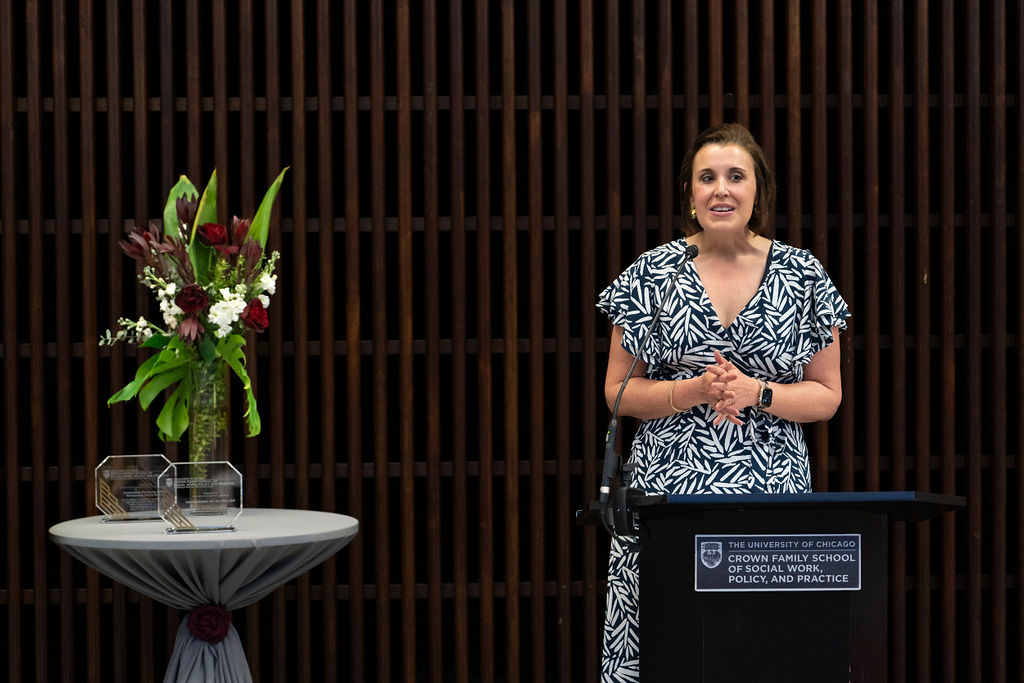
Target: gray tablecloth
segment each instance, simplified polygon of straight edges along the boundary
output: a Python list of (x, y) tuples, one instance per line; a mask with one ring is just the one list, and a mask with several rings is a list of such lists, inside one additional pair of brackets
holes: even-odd
[[(111, 578), (161, 603), (187, 611), (203, 605), (217, 605), (231, 611), (249, 605), (338, 552), (356, 536), (359, 521), (344, 515), (312, 511), (256, 508), (244, 510), (233, 532), (182, 534), (165, 534), (166, 522), (145, 522), (103, 523), (100, 516), (75, 519), (54, 525), (50, 530), (51, 539), (73, 556)], [(248, 682), (252, 680), (238, 633), (231, 624), (226, 637), (216, 644), (193, 637), (186, 615), (179, 628), (165, 682)]]

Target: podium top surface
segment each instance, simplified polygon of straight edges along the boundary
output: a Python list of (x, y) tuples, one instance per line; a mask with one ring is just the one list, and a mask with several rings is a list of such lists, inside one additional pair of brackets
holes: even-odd
[[(683, 514), (700, 511), (727, 511), (781, 509), (854, 509), (887, 515), (889, 521), (908, 522), (924, 521), (966, 506), (966, 498), (961, 496), (913, 491), (883, 491), (879, 492), (824, 492), (772, 494), (641, 494), (629, 497), (630, 508), (642, 517), (654, 517)], [(586, 510), (577, 512), (577, 525), (601, 525), (598, 501), (590, 501)]]
[(836, 492), (773, 494), (655, 494), (641, 496), (633, 500), (633, 507), (638, 514), (676, 511), (687, 508), (706, 510), (732, 510), (776, 508), (835, 509), (854, 509), (886, 514), (891, 521), (913, 522), (927, 520), (952, 510), (966, 506), (966, 497), (915, 491), (884, 491), (880, 492)]

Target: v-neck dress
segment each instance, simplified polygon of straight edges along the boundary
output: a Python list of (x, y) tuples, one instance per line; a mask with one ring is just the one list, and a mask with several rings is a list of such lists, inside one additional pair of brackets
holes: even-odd
[[(819, 260), (808, 251), (773, 240), (759, 288), (729, 327), (722, 326), (691, 260), (669, 286), (687, 245), (683, 238), (644, 253), (600, 294), (597, 307), (622, 329), (622, 348), (647, 363), (646, 377), (659, 380), (685, 379), (701, 375), (708, 364), (713, 364), (716, 348), (745, 375), (777, 383), (801, 382), (805, 366), (816, 353), (832, 343), (832, 328), (845, 329), (850, 312)], [(677, 414), (641, 422), (632, 443), (631, 462), (635, 464), (631, 486), (653, 493), (776, 493), (809, 492), (811, 488), (808, 448), (800, 425), (749, 407), (741, 411), (742, 426), (726, 422), (714, 427), (715, 411), (704, 403)], [(603, 657), (603, 682), (636, 681), (639, 675), (638, 557), (613, 539), (610, 552)], [(643, 349), (638, 348), (665, 293), (670, 292), (661, 317)]]

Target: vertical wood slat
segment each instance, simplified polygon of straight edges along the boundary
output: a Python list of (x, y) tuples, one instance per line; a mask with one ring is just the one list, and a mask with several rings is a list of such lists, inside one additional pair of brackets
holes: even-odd
[(396, 6), (397, 118), (398, 268), (399, 404), (399, 431), (401, 542), (401, 589), (402, 641), (404, 681), (414, 683), (416, 676), (416, 630), (415, 565), (416, 561), (415, 494), (413, 475), (413, 404), (412, 253), (412, 196), (411, 101), (410, 21), (408, 0), (400, 0)]
[[(569, 323), (571, 315), (569, 296), (569, 228), (568, 224), (569, 200), (568, 52), (564, 41), (557, 40), (554, 51), (554, 110), (553, 133), (554, 245), (555, 283), (555, 379), (556, 395), (564, 397), (571, 395), (569, 359)], [(559, 648), (564, 652), (568, 650), (572, 625), (568, 593), (565, 588), (569, 582), (570, 569), (569, 564), (570, 532), (567, 516), (570, 508), (569, 491), (569, 457), (571, 446), (567, 430), (561, 429), (556, 437), (555, 490), (556, 511), (555, 520), (557, 529), (555, 537), (557, 549), (555, 567), (557, 585), (556, 612), (561, 627), (556, 635)], [(561, 2), (555, 5), (554, 22), (555, 36), (568, 35), (566, 4)], [(554, 414), (556, 424), (569, 424), (568, 401), (561, 400), (556, 403)], [(560, 680), (564, 680), (567, 663), (563, 658), (559, 663)]]
[[(811, 14), (811, 71), (810, 75), (811, 95), (811, 178), (812, 191), (811, 202), (811, 250), (828, 266), (835, 268), (835, 262), (828, 261), (828, 185), (831, 174), (828, 164), (828, 145), (821, 142), (826, 139), (828, 123), (826, 82), (828, 59), (826, 48), (828, 31), (827, 26), (827, 3), (819, 0), (814, 3)], [(807, 435), (811, 453), (815, 454), (815, 466), (827, 471), (829, 455), (837, 455), (829, 450), (828, 431), (824, 424), (815, 424)], [(871, 240), (869, 226), (865, 226), (865, 240), (867, 254), (871, 254)], [(841, 61), (843, 54), (842, 41), (836, 51), (841, 58), (832, 61)], [(866, 352), (870, 356), (870, 342), (865, 340)], [(844, 357), (850, 358), (852, 349), (847, 347)], [(849, 410), (849, 399), (840, 407)], [(843, 295), (849, 297), (849, 293), (841, 289)], [(868, 444), (870, 430), (868, 425)]]
[[(718, 125), (725, 122), (724, 117), (724, 66), (722, 41), (718, 40), (709, 41), (708, 52), (706, 57), (708, 66), (708, 105), (709, 125)], [(723, 28), (723, 8), (722, 3), (709, 3), (707, 7), (708, 19), (708, 30), (711, 35), (718, 36), (722, 34)], [(667, 30), (667, 26), (662, 23), (660, 33)], [(658, 22), (664, 21), (663, 16)]]
[[(175, 167), (174, 152), (177, 141), (174, 128), (175, 118), (175, 104), (174, 73), (176, 58), (175, 46), (173, 40), (160, 40), (158, 48), (159, 74), (159, 127), (161, 132), (160, 141), (160, 187), (172, 188), (177, 178), (178, 171)], [(159, 35), (164, 36), (173, 35), (174, 14), (172, 0), (160, 0), (158, 9)], [(242, 28), (242, 45), (253, 37)], [(163, 226), (164, 230), (168, 230), (169, 226)], [(247, 64), (243, 58), (242, 64)]]
[[(671, 15), (672, 3), (668, 0), (659, 0), (657, 7), (658, 14), (656, 22), (658, 27), (658, 36), (657, 40), (658, 54), (657, 71), (658, 77), (657, 114), (658, 158), (658, 239), (659, 243), (671, 241), (673, 237), (675, 209), (674, 174), (675, 155), (673, 140), (672, 81), (672, 60)], [(722, 82), (720, 73), (718, 83)]]
[(383, 9), (381, 0), (376, 0), (370, 7), (370, 59), (371, 91), (370, 114), (371, 176), (371, 239), (373, 296), (372, 301), (373, 383), (373, 445), (374, 459), (375, 527), (381, 531), (375, 535), (375, 573), (377, 640), (377, 669), (379, 678), (391, 681), (390, 604), (390, 546), (388, 536), (384, 531), (389, 528), (387, 465), (388, 458), (387, 377), (387, 273), (384, 255), (386, 248), (385, 224), (384, 101), (383, 79), (384, 59)]
[(44, 266), (42, 175), (42, 140), (41, 43), (38, 2), (30, 1), (25, 4), (26, 23), (25, 38), (28, 113), (26, 130), (29, 146), (29, 168), (27, 174), (29, 229), (28, 300), (30, 408), (29, 413), (32, 484), (31, 489), (33, 572), (32, 585), (34, 597), (35, 641), (33, 650), (35, 678), (41, 682), (49, 679), (48, 616), (45, 599), (48, 593), (46, 531), (46, 486), (44, 388)]
[[(952, 494), (956, 489), (956, 417), (960, 414), (955, 397), (958, 390), (956, 371), (956, 294), (957, 272), (955, 184), (956, 154), (952, 145), (943, 145), (940, 154), (940, 229), (942, 248), (942, 327), (940, 340), (943, 390), (941, 411), (942, 437), (942, 468), (943, 492)], [(956, 593), (957, 573), (955, 552), (957, 544), (956, 527), (950, 514), (943, 519), (943, 542), (944, 548), (942, 576), (943, 590), (943, 648), (944, 680), (949, 683), (957, 680), (957, 635), (954, 625), (957, 621)], [(955, 48), (943, 51), (941, 67), (940, 102), (940, 119), (941, 139), (950, 140), (955, 130), (955, 56), (957, 52)], [(941, 23), (941, 40), (943, 45), (952, 45), (956, 30), (952, 4), (942, 6)], [(925, 20), (924, 9), (920, 8), (919, 28)]]
[(992, 515), (991, 606), (991, 669), (989, 673), (992, 680), (1008, 680), (1007, 568), (1008, 519), (1007, 478), (1008, 471), (1007, 338), (1007, 321), (1002, 312), (1007, 310), (1007, 250), (1001, 245), (1007, 245), (1007, 192), (1008, 188), (1007, 161), (1006, 24), (1006, 6), (995, 2), (991, 7), (990, 51), (991, 63), (988, 70), (991, 75), (989, 111), (991, 138), (989, 143), (993, 170), (991, 180), (992, 201), (989, 207), (992, 224), (990, 242), (999, 245), (987, 266), (990, 278), (988, 288), (992, 293), (991, 303), (996, 314), (991, 321), (991, 385), (987, 397), (994, 423), (991, 427), (992, 451), (991, 477), (992, 485)]
[(453, 0), (449, 9), (450, 144), (451, 192), (451, 333), (452, 347), (451, 370), (452, 480), (452, 573), (454, 585), (454, 614), (453, 661), (455, 683), (468, 683), (470, 651), (468, 571), (468, 542), (469, 528), (467, 517), (469, 512), (467, 466), (469, 444), (467, 434), (469, 402), (467, 396), (468, 367), (467, 346), (468, 327), (467, 266), (468, 253), (466, 235), (466, 169), (464, 95), (464, 16), (462, 0)]
[[(785, 87), (786, 115), (787, 167), (789, 171), (786, 180), (786, 185), (788, 197), (786, 219), (786, 233), (785, 238), (792, 246), (802, 246), (802, 173), (802, 149), (803, 145), (801, 127), (802, 118), (801, 105), (801, 60), (802, 48), (800, 40), (801, 21), (799, 0), (788, 0), (786, 18), (786, 83)], [(849, 64), (849, 56), (844, 54), (842, 50), (843, 39), (840, 35), (840, 69)]]
[[(212, 44), (209, 56), (210, 62), (206, 69), (211, 72), (213, 93), (213, 147), (214, 167), (224, 169), (217, 177), (217, 221), (229, 226), (230, 216), (229, 188), (238, 181), (231, 176), (229, 169), (228, 139), (229, 135), (228, 122), (227, 26), (225, 0), (214, 0), (206, 6), (209, 12), (206, 19), (209, 23), (212, 34)], [(143, 27), (141, 35), (145, 35)]]
[[(21, 560), (21, 532), (19, 524), (13, 522), (19, 518), (21, 503), (18, 477), (12, 474), (19, 472), (19, 428), (20, 415), (17, 398), (19, 394), (18, 339), (18, 325), (3, 325), (2, 335), (4, 352), (3, 365), (3, 395), (4, 399), (3, 436), (5, 471), (6, 558), (7, 594), (7, 648), (9, 673), (13, 679), (24, 680), (24, 671), (22, 653), (23, 626)], [(15, 199), (18, 188), (15, 171), (16, 155), (14, 143), (16, 139), (14, 78), (16, 57), (14, 47), (15, 21), (12, 0), (0, 0), (0, 218), (4, 232), (0, 244), (0, 261), (3, 265), (0, 280), (3, 288), (2, 307), (4, 320), (19, 320), (17, 288), (18, 274), (17, 241)]]
[(440, 290), (441, 262), (439, 238), (439, 181), (438, 67), (437, 50), (438, 17), (435, 0), (427, 0), (423, 5), (422, 37), (423, 65), (423, 125), (424, 271), (426, 283), (425, 323), (427, 439), (426, 443), (427, 479), (426, 485), (427, 533), (427, 635), (429, 680), (439, 682), (443, 679), (444, 656), (444, 633), (442, 585), (442, 535), (441, 466), (442, 449), (441, 420), (441, 329)]
[[(186, 77), (186, 121), (189, 134), (186, 144), (188, 176), (201, 183), (208, 173), (201, 165), (200, 156), (202, 148), (202, 115), (200, 64), (200, 50), (185, 50), (184, 58)], [(199, 34), (199, 0), (186, 0), (185, 10), (186, 18), (186, 34), (194, 36)], [(268, 69), (268, 79), (271, 78), (272, 69)], [(268, 47), (274, 49), (269, 40)], [(268, 5), (268, 14), (272, 8)]]
[[(594, 9), (591, 0), (583, 0), (580, 5), (580, 121), (579, 130), (581, 194), (581, 280), (583, 300), (580, 304), (582, 330), (596, 330), (596, 316), (591, 294), (598, 291), (597, 260), (593, 258), (596, 248), (595, 206), (596, 202), (595, 97)], [(586, 562), (583, 569), (582, 625), (578, 619), (563, 626), (559, 639), (559, 681), (571, 680), (571, 671), (581, 669), (578, 663), (581, 653), (570, 647), (570, 636), (581, 629), (585, 635), (582, 655), (584, 680), (597, 680), (597, 654), (594, 635), (597, 631), (597, 562)], [(582, 491), (577, 494), (584, 496), (597, 489), (596, 456), (598, 452), (598, 422), (594, 411), (585, 411), (582, 420), (581, 452), (583, 461)], [(583, 396), (602, 396), (603, 390), (596, 368), (596, 343), (593, 334), (584, 334), (582, 340), (581, 357), (583, 369), (581, 392)], [(583, 531), (583, 557), (597, 557), (596, 529), (590, 527)], [(559, 583), (559, 594), (568, 602), (569, 586)]]
[[(760, 141), (770, 166), (776, 168), (775, 131), (776, 122), (775, 105), (775, 51), (774, 42), (775, 28), (773, 4), (772, 0), (761, 0), (760, 45), (760, 71), (759, 75), (760, 97)], [(770, 236), (775, 237), (774, 225)]]
[[(853, 264), (853, 188), (854, 178), (853, 159), (854, 155), (852, 97), (852, 9), (849, 0), (841, 0), (838, 9), (839, 56), (838, 95), (838, 148), (839, 170), (837, 178), (839, 191), (839, 255), (838, 264), (830, 263), (834, 269), (838, 265), (838, 286), (853, 311), (857, 309), (857, 300), (855, 296)], [(843, 358), (844, 401), (840, 408), (840, 416), (847, 418), (841, 421), (840, 462), (840, 491), (854, 490), (854, 453), (855, 431), (853, 413), (856, 397), (854, 353), (847, 353)], [(855, 338), (859, 325), (854, 317), (848, 323), (848, 337)]]
[[(349, 469), (347, 497), (348, 514), (363, 520), (363, 465), (362, 354), (352, 351), (360, 348), (362, 340), (361, 307), (361, 250), (359, 225), (360, 211), (360, 174), (358, 150), (359, 145), (357, 36), (356, 15), (356, 0), (346, 0), (343, 7), (343, 81), (344, 103), (345, 251), (346, 335), (346, 447)], [(359, 534), (349, 548), (349, 618), (352, 625), (363, 624), (366, 613), (364, 595), (364, 551), (366, 534)], [(364, 629), (354, 626), (350, 629), (349, 650), (349, 674), (352, 681), (366, 680), (366, 640)]]
[[(889, 122), (891, 140), (889, 162), (892, 184), (889, 217), (891, 227), (888, 251), (890, 255), (890, 286), (892, 306), (889, 318), (892, 342), (889, 352), (892, 368), (907, 368), (906, 307), (906, 279), (902, 270), (894, 265), (906, 262), (906, 207), (910, 205), (907, 198), (904, 163), (906, 151), (904, 136), (905, 99), (904, 94), (904, 18), (902, 1), (892, 3), (890, 15), (890, 32), (891, 54), (889, 67), (891, 104)], [(906, 585), (907, 524), (899, 523), (890, 526), (890, 630), (891, 634), (890, 669), (896, 682), (905, 676), (907, 647), (896, 642), (907, 629)], [(891, 478), (889, 485), (893, 490), (906, 490), (906, 451), (908, 443), (906, 433), (907, 409), (901, 401), (892, 409)], [(914, 226), (922, 226), (921, 220), (927, 221), (929, 184), (921, 180), (927, 178), (927, 166), (917, 165), (921, 169), (914, 189), (925, 203), (925, 214), (915, 210)], [(892, 372), (892, 392), (897, 395), (906, 395), (909, 380), (905, 372)], [(919, 136), (913, 149), (919, 160), (927, 151), (927, 143), (922, 150)], [(916, 59), (910, 63), (917, 74), (916, 85), (923, 71), (926, 79), (928, 69), (920, 69)], [(925, 125), (923, 138), (927, 142), (927, 129)], [(915, 106), (923, 102), (915, 97)]]
[[(930, 257), (931, 251), (929, 155), (928, 76), (927, 57), (930, 38), (927, 33), (927, 8), (922, 6), (920, 23), (916, 26), (917, 38), (917, 82), (915, 86), (915, 124), (918, 131), (915, 166), (918, 170), (915, 209), (915, 269), (912, 273), (915, 305), (914, 341), (916, 346), (915, 361), (914, 390), (918, 397), (914, 418), (915, 432), (915, 483), (917, 490), (932, 490), (930, 482), (932, 442), (928, 423), (933, 410), (931, 399), (931, 298), (933, 277)], [(935, 680), (930, 644), (932, 615), (931, 584), (931, 522), (916, 524), (915, 592), (916, 604), (914, 625), (917, 636), (915, 655), (917, 679), (920, 683)], [(906, 417), (906, 406), (901, 406), (894, 418), (902, 425)], [(900, 467), (905, 467), (901, 448)], [(906, 486), (901, 470), (900, 485)], [(905, 362), (902, 355), (893, 362)], [(892, 569), (904, 571), (904, 566), (899, 566)], [(902, 248), (894, 257), (903, 256)], [(906, 642), (906, 650), (910, 649), (912, 643)], [(894, 337), (894, 345), (901, 341)], [(910, 287), (900, 287), (901, 292)]]
[[(882, 253), (879, 231), (879, 173), (880, 169), (879, 148), (879, 91), (877, 58), (879, 45), (878, 6), (876, 0), (867, 0), (862, 7), (864, 13), (863, 46), (863, 138), (861, 142), (865, 193), (863, 200), (864, 213), (865, 271), (865, 298), (869, 301), (878, 301), (881, 297), (881, 274), (880, 261)], [(880, 400), (881, 352), (880, 347), (881, 325), (879, 307), (870, 307), (861, 314), (865, 333), (864, 368), (867, 379), (865, 390), (867, 401), (876, 403)], [(864, 488), (869, 491), (878, 491), (880, 483), (879, 463), (881, 444), (881, 417), (877, 410), (865, 417), (863, 428), (866, 448)]]
[(633, 183), (632, 194), (633, 244), (634, 257), (639, 255), (649, 247), (647, 236), (647, 137), (646, 38), (646, 0), (633, 0), (631, 21), (632, 31), (631, 41), (632, 95), (631, 105), (632, 140), (631, 167)]
[[(94, 68), (95, 43), (92, 0), (83, 0), (79, 6), (79, 69), (81, 126), (80, 147), (82, 245), (81, 250), (82, 280), (81, 286), (82, 332), (83, 339), (97, 339), (99, 335), (97, 322), (99, 293), (96, 280), (91, 271), (99, 262), (97, 207), (97, 184), (96, 180), (97, 154), (95, 139), (98, 129), (95, 111), (96, 105), (96, 74)], [(98, 401), (92, 400), (99, 385), (98, 348), (97, 344), (83, 344), (83, 458), (86, 471), (94, 471), (99, 461), (99, 445), (100, 419)], [(100, 675), (100, 641), (97, 629), (86, 629), (84, 636), (85, 661), (84, 666), (86, 680), (97, 681)], [(88, 569), (86, 573), (85, 623), (99, 623), (99, 573)], [(94, 493), (86, 486), (84, 509), (77, 510), (75, 516), (88, 514), (95, 509)]]
[[(290, 255), (296, 265), (308, 263), (307, 191), (309, 187), (306, 148), (308, 138), (306, 110), (306, 40), (304, 8), (301, 2), (291, 6), (291, 34), (292, 154), (293, 228)], [(294, 393), (292, 412), (294, 431), (291, 445), (295, 463), (295, 508), (306, 509), (310, 506), (309, 483), (309, 442), (310, 332), (307, 308), (311, 303), (307, 268), (299, 266), (293, 272), (293, 321), (294, 355), (292, 362)], [(296, 662), (286, 665), (293, 673), (285, 674), (285, 652), (279, 652), (277, 673), (281, 676), (306, 681), (311, 679), (310, 579), (308, 573), (297, 580), (296, 608), (298, 615), (297, 646), (293, 652)]]
[(750, 33), (749, 0), (736, 0), (733, 15), (738, 39), (735, 48), (735, 121), (751, 129), (750, 112), (750, 79), (751, 63), (750, 58), (751, 48)]
[[(321, 472), (320, 509), (330, 512), (336, 512), (335, 454), (338, 450), (335, 427), (336, 414), (335, 395), (335, 332), (334, 313), (335, 307), (334, 190), (333, 155), (322, 154), (317, 156), (318, 244), (320, 343), (319, 371), (320, 436)], [(332, 47), (330, 2), (319, 0), (316, 7), (316, 55), (317, 147), (322, 150), (333, 150), (332, 63)], [(337, 558), (331, 557), (324, 562), (321, 575), (322, 647), (312, 648), (322, 662), (324, 680), (338, 680), (338, 671), (335, 645), (338, 641)]]
[(621, 88), (620, 81), (619, 6), (618, 0), (607, 0), (605, 16), (605, 47), (606, 95), (605, 174), (607, 213), (607, 256), (605, 280), (610, 281), (620, 270), (622, 259), (622, 178), (621, 169), (622, 159), (619, 142), (621, 137), (621, 103), (618, 94)]
[[(70, 252), (71, 235), (68, 173), (60, 173), (53, 178), (55, 239), (53, 259), (56, 265), (55, 296), (57, 369), (55, 387), (60, 397), (59, 410), (68, 416), (74, 412), (72, 385), (70, 315), (71, 311)], [(70, 169), (69, 136), (68, 58), (65, 32), (66, 28), (65, 6), (61, 0), (52, 2), (52, 33), (53, 133), (53, 164), (55, 168)], [(57, 424), (58, 474), (58, 508), (61, 518), (71, 518), (73, 486), (71, 420), (63, 420)], [(71, 558), (65, 553), (59, 553), (60, 641), (65, 648), (75, 643), (75, 629), (73, 609), (73, 579)], [(60, 674), (63, 681), (73, 681), (75, 670), (73, 658), (61, 657)]]
[(487, 0), (477, 0), (475, 8), (475, 62), (476, 186), (476, 250), (477, 270), (476, 303), (477, 325), (477, 391), (479, 482), (478, 501), (480, 621), (479, 657), (480, 665), (479, 679), (485, 683), (494, 681), (495, 613), (494, 598), (493, 521), (493, 445), (491, 439), (493, 420), (493, 387), (491, 341), (491, 227), (490, 223), (491, 207), (490, 197), (491, 177), (490, 87), (488, 69), (489, 42), (488, 35), (489, 21)]
[[(981, 279), (982, 257), (981, 231), (982, 171), (980, 153), (981, 131), (980, 103), (981, 57), (980, 30), (980, 8), (977, 2), (971, 1), (967, 4), (964, 24), (967, 76), (965, 104), (966, 128), (966, 240), (967, 342), (970, 349), (981, 349)], [(973, 457), (968, 468), (968, 549), (969, 553), (968, 600), (968, 620), (970, 625), (968, 674), (971, 682), (976, 683), (985, 679), (987, 667), (983, 657), (983, 553), (982, 467), (979, 457)], [(985, 399), (981, 385), (982, 370), (980, 354), (970, 352), (967, 356), (967, 441), (969, 453), (981, 455), (982, 449), (982, 403)]]
[[(1024, 107), (1018, 106), (1010, 122), (1016, 135), (1014, 195), (1016, 199), (1014, 210), (1019, 225), (1020, 216), (1024, 215)], [(1018, 455), (1024, 450), (1024, 344), (1018, 343), (1016, 347), (1015, 361), (1017, 366), (1016, 385), (1017, 416), (1008, 415), (1009, 420), (1016, 423), (1015, 442)], [(1018, 506), (1016, 517), (1010, 524), (1016, 523), (1017, 533), (1013, 543), (1018, 551), (1014, 567), (1017, 578), (1024, 575), (1024, 525), (1024, 506)], [(1016, 70), (1013, 76), (1013, 90), (1019, 97), (1024, 91), (1024, 40), (1017, 39), (1015, 49)], [(1014, 322), (1018, 341), (1024, 338), (1024, 292), (1017, 286), (1015, 300), (1017, 315)], [(1017, 590), (1014, 605), (1016, 609), (1016, 633), (1024, 633), (1024, 591)], [(1024, 467), (1019, 466), (1019, 455), (1014, 486), (1015, 499), (1024, 499)], [(1024, 6), (1018, 4), (1016, 15), (1013, 20), (1018, 37), (1024, 35)], [(1014, 257), (1017, 264), (1024, 263), (1024, 240), (1018, 239)], [(1017, 647), (1016, 668), (1019, 677), (1024, 670), (1024, 648)]]
[[(515, 9), (513, 0), (502, 0), (500, 21), (501, 36), (502, 206), (502, 290), (503, 322), (503, 401), (504, 463), (505, 577), (506, 681), (517, 683), (520, 679), (520, 657), (521, 643), (520, 624), (519, 453), (519, 410), (518, 315), (506, 313), (518, 310), (518, 282), (516, 148)], [(556, 64), (556, 73), (561, 68)]]
[[(683, 26), (682, 63), (687, 64), (699, 64), (699, 42), (698, 37), (700, 29), (698, 19), (698, 0), (687, 0), (683, 7)], [(687, 148), (692, 140), (698, 135), (700, 126), (700, 111), (699, 84), (696, 78), (685, 78), (683, 86), (684, 111), (683, 131)]]
[[(544, 498), (545, 420), (547, 405), (544, 399), (544, 299), (547, 273), (544, 264), (543, 194), (544, 190), (541, 85), (541, 26), (547, 17), (542, 17), (539, 0), (529, 0), (527, 7), (527, 23), (525, 30), (527, 41), (527, 135), (528, 157), (527, 178), (529, 284), (529, 381), (530, 409), (528, 419), (530, 476), (529, 481), (530, 515), (530, 647), (531, 655), (530, 680), (542, 683), (545, 679), (546, 636), (545, 631), (545, 554), (544, 542), (546, 517), (544, 508), (531, 503)], [(562, 651), (559, 639), (560, 661)]]

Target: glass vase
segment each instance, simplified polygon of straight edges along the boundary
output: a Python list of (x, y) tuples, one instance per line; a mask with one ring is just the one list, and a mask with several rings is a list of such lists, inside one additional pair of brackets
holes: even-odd
[(189, 401), (189, 461), (194, 462), (228, 461), (228, 365), (222, 361), (194, 363), (191, 370), (192, 386)]

